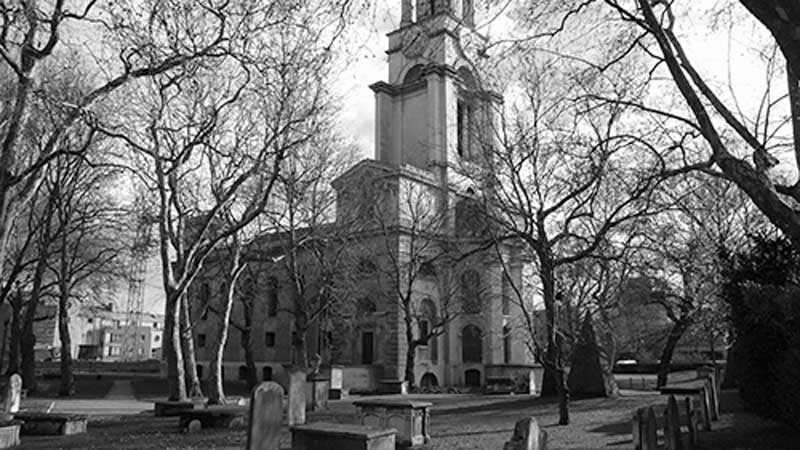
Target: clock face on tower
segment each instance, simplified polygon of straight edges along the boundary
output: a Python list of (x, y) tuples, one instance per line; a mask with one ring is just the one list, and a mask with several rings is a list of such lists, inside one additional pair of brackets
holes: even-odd
[(427, 42), (427, 37), (421, 29), (415, 27), (404, 32), (402, 43), (402, 53), (408, 58), (412, 59), (417, 58), (423, 55)]

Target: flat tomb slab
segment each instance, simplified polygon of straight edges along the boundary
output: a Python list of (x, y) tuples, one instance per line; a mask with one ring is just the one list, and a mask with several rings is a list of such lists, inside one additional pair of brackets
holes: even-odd
[(194, 409), (195, 405), (193, 402), (189, 401), (158, 401), (154, 402), (154, 411), (156, 417), (175, 416), (180, 415), (181, 412), (188, 411)]
[(20, 444), (19, 434), (22, 423), (21, 421), (12, 420), (10, 421), (4, 421), (0, 422), (0, 449), (4, 449), (16, 447)]
[(406, 409), (429, 408), (433, 406), (433, 402), (415, 400), (397, 399), (372, 399), (368, 400), (362, 400), (353, 402), (354, 406), (360, 407), (396, 409)]
[(358, 425), (320, 422), (311, 424), (292, 427), (292, 450), (395, 450), (396, 429), (381, 429)]
[(245, 407), (239, 407), (221, 406), (219, 407), (211, 407), (186, 411), (179, 413), (179, 424), (181, 428), (188, 428), (193, 421), (198, 421), (201, 428), (241, 428), (247, 425), (249, 410)]
[(23, 421), (20, 431), (22, 435), (69, 435), (86, 433), (87, 429), (87, 417), (83, 415), (57, 414), (38, 412), (25, 412), (15, 414), (15, 419)]

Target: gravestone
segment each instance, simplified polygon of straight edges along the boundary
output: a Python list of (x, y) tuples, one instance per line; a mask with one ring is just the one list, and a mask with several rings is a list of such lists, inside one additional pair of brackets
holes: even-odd
[(4, 411), (13, 414), (19, 411), (22, 386), (22, 379), (17, 373), (11, 375), (4, 396)]
[(653, 407), (649, 407), (646, 412), (643, 440), (643, 450), (658, 450), (658, 438), (657, 436), (658, 426), (655, 413)]
[(514, 432), (510, 441), (505, 443), (503, 450), (544, 450), (548, 447), (546, 443), (547, 437), (546, 432), (540, 428), (537, 421), (534, 417), (530, 417), (519, 420), (515, 425)]
[(568, 378), (568, 385), (571, 395), (581, 398), (600, 397), (608, 396), (607, 387), (605, 380), (605, 375), (601, 365), (600, 357), (601, 357), (594, 330), (591, 315), (587, 313), (581, 327), (580, 339), (574, 351)]
[(634, 450), (642, 450), (643, 446), (643, 428), (645, 425), (645, 418), (646, 408), (639, 408), (633, 413), (632, 424), (632, 430), (633, 444)]
[(686, 411), (689, 436), (689, 444), (690, 448), (699, 445), (699, 431), (698, 433), (700, 419), (699, 416), (698, 411), (692, 407), (692, 401), (690, 397), (686, 397), (684, 402)]
[(2, 402), (0, 402), (0, 420), (9, 420), (13, 419), (14, 414), (19, 411), (22, 383), (21, 377), (17, 373), (13, 374), (7, 379), (2, 388)]
[(288, 368), (289, 382), (288, 405), (288, 426), (301, 425), (306, 422), (306, 397), (305, 399), (307, 381), (305, 372), (301, 369), (297, 368)]
[(251, 396), (246, 450), (271, 450), (279, 448), (279, 441), (283, 416), (283, 409), (282, 405), (284, 390), (279, 384), (270, 381), (261, 383), (253, 389)]
[(329, 399), (336, 400), (341, 399), (343, 395), (342, 388), (343, 390), (343, 372), (341, 367), (332, 366), (330, 370), (330, 386)]
[(308, 376), (307, 380), (311, 387), (311, 398), (309, 403), (312, 411), (320, 411), (328, 408), (328, 399), (330, 387), (330, 379), (319, 373), (313, 373)]
[(680, 416), (676, 399), (672, 394), (668, 398), (667, 407), (665, 411), (665, 421), (664, 432), (667, 450), (683, 450), (680, 423)]

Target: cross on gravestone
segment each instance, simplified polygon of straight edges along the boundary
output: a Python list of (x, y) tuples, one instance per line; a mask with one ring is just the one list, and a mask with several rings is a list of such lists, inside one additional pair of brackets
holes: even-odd
[(540, 428), (536, 419), (532, 417), (519, 420), (515, 425), (514, 432), (510, 441), (506, 442), (504, 446), (504, 450), (546, 450), (546, 445), (547, 435), (545, 431)]
[(677, 402), (674, 396), (670, 395), (668, 399), (667, 406), (665, 413), (665, 421), (664, 432), (667, 450), (683, 450), (682, 440), (680, 426), (680, 417)]
[(261, 383), (253, 389), (251, 396), (246, 450), (271, 450), (278, 449), (283, 415), (283, 409), (282, 405), (284, 390), (279, 384), (270, 381)]

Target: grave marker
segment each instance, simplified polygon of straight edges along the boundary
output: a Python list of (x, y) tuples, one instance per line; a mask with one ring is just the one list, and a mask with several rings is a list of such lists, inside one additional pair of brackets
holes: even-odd
[(246, 450), (269, 450), (278, 449), (281, 427), (283, 419), (283, 409), (282, 405), (284, 392), (283, 388), (278, 384), (270, 381), (261, 383), (253, 389), (251, 396), (247, 441)]
[(647, 410), (643, 443), (643, 450), (658, 450), (658, 442), (657, 433), (658, 427), (655, 413), (653, 407), (649, 407)]
[(537, 420), (533, 417), (517, 420), (511, 440), (505, 443), (503, 450), (547, 450), (546, 442), (547, 436), (546, 432), (539, 427)]
[(288, 370), (289, 380), (288, 407), (288, 424), (291, 426), (304, 424), (306, 421), (306, 400), (305, 396), (307, 383), (305, 372), (301, 369), (292, 368)]
[(668, 398), (667, 407), (665, 411), (665, 418), (664, 433), (667, 450), (683, 450), (680, 423), (680, 416), (675, 396), (671, 395)]

